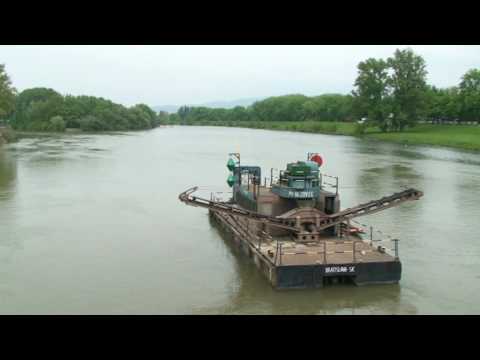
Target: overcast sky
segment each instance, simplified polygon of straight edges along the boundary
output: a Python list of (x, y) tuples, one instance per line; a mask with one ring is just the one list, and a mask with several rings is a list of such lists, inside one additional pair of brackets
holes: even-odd
[[(307, 95), (317, 95), (328, 92), (347, 93), (351, 91), (357, 73), (356, 64), (369, 57), (384, 58), (391, 56), (396, 48), (407, 48), (403, 45), (351, 46), (175, 46), (24, 46), (2, 46), (0, 48), (0, 63), (4, 63), (14, 85), (19, 91), (33, 87), (50, 87), (64, 94), (100, 96), (128, 106), (138, 103), (145, 103), (149, 105), (185, 104), (299, 93)], [(470, 68), (480, 68), (480, 46), (409, 46), (417, 53), (423, 56), (427, 64), (428, 80), (431, 84), (441, 87), (457, 85), (462, 75)]]

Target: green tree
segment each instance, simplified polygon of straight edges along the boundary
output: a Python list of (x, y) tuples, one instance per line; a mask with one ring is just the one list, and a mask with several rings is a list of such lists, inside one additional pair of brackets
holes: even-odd
[(48, 130), (52, 131), (61, 132), (65, 131), (65, 123), (62, 117), (60, 116), (55, 116), (50, 119), (50, 125)]
[(320, 96), (318, 96), (310, 99), (306, 101), (303, 105), (303, 110), (304, 118), (307, 120), (313, 120), (322, 121), (323, 119), (323, 112), (325, 107), (324, 103), (324, 99)]
[(347, 121), (352, 120), (352, 95), (332, 94), (324, 94), (322, 95), (310, 98), (303, 104), (303, 111), (304, 115), (303, 118), (307, 120), (326, 121)]
[(182, 122), (186, 121), (187, 116), (188, 116), (192, 109), (193, 108), (191, 108), (187, 106), (182, 106), (178, 109), (177, 113), (181, 121)]
[(168, 118), (168, 122), (169, 124), (173, 124), (177, 125), (180, 124), (181, 120), (180, 115), (179, 117), (178, 113), (171, 113), (173, 114), (169, 114)]
[(86, 131), (120, 131), (146, 129), (158, 126), (159, 122), (158, 116), (151, 108), (144, 104), (139, 104), (129, 108), (100, 97), (67, 95), (64, 97), (52, 89), (42, 88), (34, 88), (22, 91), (16, 98), (16, 110), (11, 122), (13, 127), (21, 130), (44, 131), (63, 131), (67, 128), (79, 128)]
[(256, 102), (252, 106), (253, 117), (257, 120), (264, 121), (300, 121), (304, 120), (303, 104), (310, 98), (300, 94), (293, 94), (282, 96), (272, 97)]
[(358, 117), (367, 117), (367, 122), (378, 125), (384, 131), (390, 130), (389, 116), (391, 109), (391, 102), (388, 69), (388, 65), (386, 61), (379, 59), (370, 58), (358, 64), (358, 75), (354, 83), (353, 98), (353, 106), (355, 113)]
[(168, 112), (164, 111), (160, 111), (157, 115), (158, 123), (158, 125), (163, 125), (168, 123), (169, 116)]
[(480, 121), (480, 69), (471, 69), (465, 74), (463, 76), (459, 86), (461, 107), (461, 114), (462, 120), (467, 121)]
[(237, 106), (230, 110), (230, 116), (232, 121), (236, 121), (238, 122), (251, 120), (251, 115), (250, 113), (245, 107), (241, 106)]
[(0, 63), (0, 121), (5, 118), (9, 117), (12, 113), (15, 107), (15, 103), (16, 89), (12, 85), (11, 81), (8, 75), (5, 70), (5, 65)]
[(63, 105), (63, 97), (58, 93), (52, 89), (44, 88), (33, 88), (22, 91), (16, 98), (15, 112), (11, 122), (13, 128), (23, 130), (43, 131), (48, 125), (50, 119), (55, 116), (61, 114)]
[(99, 119), (92, 115), (88, 115), (78, 120), (80, 127), (83, 131), (102, 131), (107, 130), (104, 123)]
[(460, 117), (461, 106), (458, 88), (457, 87), (453, 87), (442, 89), (432, 86), (428, 86), (426, 93), (426, 103), (427, 105), (426, 118), (432, 122), (437, 123), (441, 123), (445, 121), (454, 121)]
[(152, 128), (158, 126), (158, 122), (157, 115), (154, 110), (153, 110), (148, 106), (144, 104), (139, 104), (130, 109), (133, 110), (138, 114), (139, 119), (142, 119), (143, 123), (145, 126), (141, 128)]
[(391, 127), (395, 130), (403, 130), (404, 128), (414, 126), (420, 118), (426, 114), (427, 106), (426, 97), (427, 91), (426, 76), (427, 74), (425, 61), (421, 56), (417, 55), (410, 49), (401, 50), (397, 49), (392, 57), (388, 58), (387, 62), (392, 71), (392, 73), (388, 80), (392, 90), (393, 117)]

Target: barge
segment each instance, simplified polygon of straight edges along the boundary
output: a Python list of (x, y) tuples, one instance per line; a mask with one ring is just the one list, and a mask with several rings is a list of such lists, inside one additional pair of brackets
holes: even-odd
[[(331, 177), (319, 171), (324, 161), (318, 153), (308, 153), (306, 161), (291, 162), (275, 178), (271, 169), (269, 183), (265, 177), (262, 185), (261, 167), (241, 165), (239, 153), (232, 153), (227, 163), (230, 174), (226, 182), (232, 189), (232, 198), (220, 199), (213, 192), (208, 199), (196, 196), (197, 187), (190, 188), (179, 195), (179, 200), (188, 205), (207, 208), (213, 221), (230, 234), (230, 238), (249, 256), (275, 289), (317, 288), (336, 283), (352, 283), (356, 285), (398, 283), (401, 278), (402, 265), (398, 255), (398, 240), (393, 238), (394, 249), (392, 253), (372, 239), (364, 239), (365, 229), (352, 225), (353, 219), (381, 211), (421, 197), (424, 193), (412, 188), (341, 211), (338, 189), (338, 177)], [(335, 182), (330, 184), (326, 179), (334, 178)]]

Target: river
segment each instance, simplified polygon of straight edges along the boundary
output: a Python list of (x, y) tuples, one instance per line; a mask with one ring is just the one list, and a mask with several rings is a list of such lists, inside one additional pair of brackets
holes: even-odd
[[(0, 314), (480, 314), (480, 154), (439, 148), (417, 147), (366, 141), (352, 137), (216, 127), (162, 127), (155, 130), (120, 134), (76, 135), (30, 138), (0, 148)], [(205, 190), (228, 191), (226, 161), (229, 152), (240, 152), (243, 164), (260, 165), (266, 176), (272, 168), (284, 168), (288, 162), (304, 159), (307, 152), (320, 152), (325, 160), (322, 172), (339, 176), (342, 209), (410, 187), (424, 191), (424, 198), (360, 219), (399, 240), (399, 252), (403, 267), (400, 285), (365, 286), (339, 285), (316, 290), (274, 291), (250, 260), (232, 246), (210, 222), (206, 210), (186, 206), (178, 201), (178, 193), (197, 184)]]

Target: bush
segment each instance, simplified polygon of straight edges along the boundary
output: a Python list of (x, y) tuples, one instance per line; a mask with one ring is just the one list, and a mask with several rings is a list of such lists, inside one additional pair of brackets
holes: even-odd
[(323, 130), (326, 132), (332, 133), (336, 133), (337, 131), (337, 124), (335, 123), (324, 123), (323, 126)]
[(0, 144), (3, 142), (9, 143), (17, 140), (17, 137), (14, 131), (9, 127), (3, 127), (5, 128), (0, 128)]
[(50, 119), (49, 130), (49, 131), (64, 132), (65, 130), (65, 123), (62, 117), (60, 116), (55, 116)]
[(355, 124), (354, 132), (353, 133), (358, 136), (358, 135), (362, 135), (364, 134), (366, 130), (366, 126), (365, 124), (361, 124), (357, 123), (358, 124)]
[(86, 116), (86, 117), (79, 119), (78, 123), (79, 122), (81, 130), (86, 131), (101, 131), (106, 130), (105, 125), (102, 121), (95, 117), (91, 115)]

